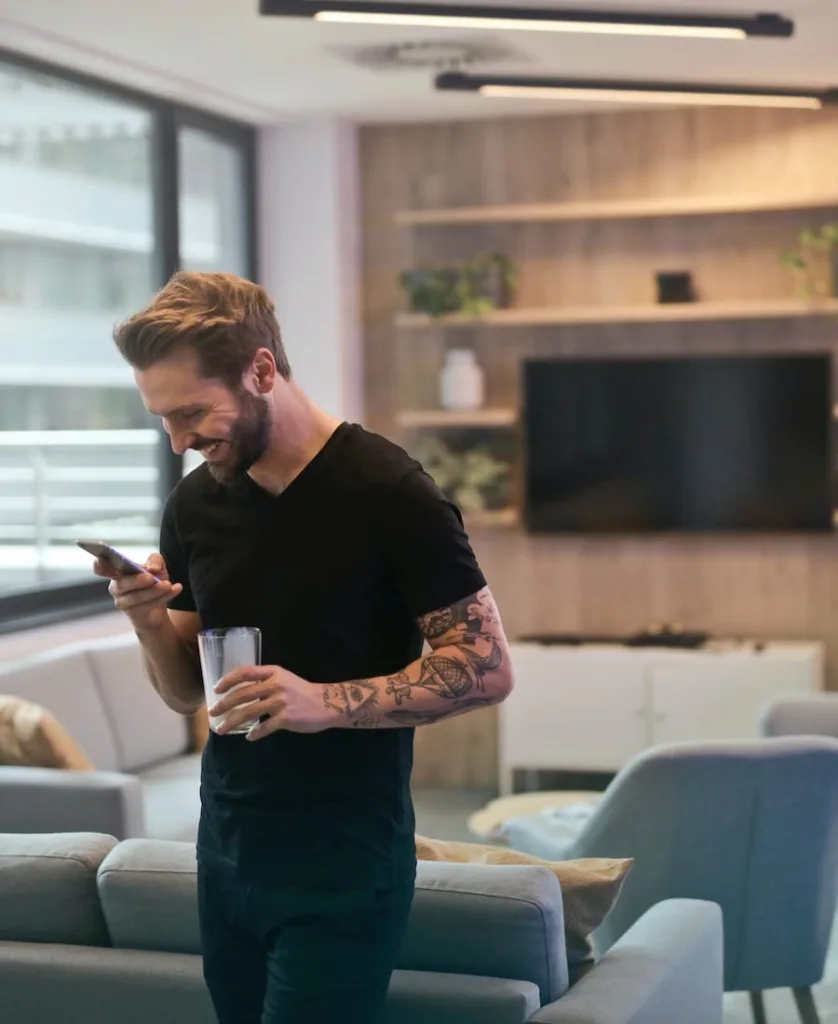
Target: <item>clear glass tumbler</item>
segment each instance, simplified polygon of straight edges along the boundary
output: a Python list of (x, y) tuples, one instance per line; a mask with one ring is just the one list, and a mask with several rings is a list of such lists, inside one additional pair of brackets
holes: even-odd
[[(198, 636), (199, 653), (207, 706), (210, 707), (222, 697), (214, 691), (215, 684), (225, 675), (239, 667), (261, 664), (261, 631), (255, 627), (232, 627), (228, 628), (202, 630)], [(215, 733), (225, 719), (225, 715), (208, 717), (210, 727)], [(253, 722), (246, 723), (226, 735), (246, 734), (255, 722), (256, 717)]]

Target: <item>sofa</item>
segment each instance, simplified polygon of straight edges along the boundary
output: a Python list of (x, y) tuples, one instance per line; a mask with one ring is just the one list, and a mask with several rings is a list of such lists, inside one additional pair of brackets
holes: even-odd
[[(697, 900), (669, 900), (652, 907), (612, 948), (571, 986), (565, 950), (561, 894), (555, 874), (541, 866), (419, 863), (414, 908), (392, 983), (383, 1024), (673, 1024), (720, 1024), (722, 1017), (722, 921), (717, 905)], [(120, 842), (106, 834), (0, 835), (0, 986), (3, 1020), (31, 1024), (156, 1024), (160, 1021), (211, 1024), (214, 1018), (202, 975), (196, 910), (195, 849), (192, 843), (136, 839)]]
[(130, 633), (89, 642), (62, 646), (17, 661), (0, 663), (0, 693), (25, 698), (50, 710), (97, 767), (95, 772), (82, 772), (43, 768), (0, 766), (0, 831), (24, 833), (97, 831), (123, 839), (142, 836), (176, 840), (195, 840), (199, 811), (200, 756), (191, 752), (192, 742), (188, 720), (170, 710), (156, 694), (144, 674), (137, 639)]

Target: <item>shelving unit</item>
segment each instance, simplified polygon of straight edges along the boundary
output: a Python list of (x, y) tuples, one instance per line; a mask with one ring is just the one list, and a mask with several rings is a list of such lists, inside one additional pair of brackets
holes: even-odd
[(400, 427), (407, 429), (431, 428), (432, 429), (498, 427), (513, 426), (517, 421), (517, 413), (515, 409), (499, 408), (483, 408), (471, 411), (456, 411), (440, 409), (418, 410), (403, 410), (397, 414), (397, 422)]
[(766, 319), (793, 318), (816, 316), (838, 316), (838, 299), (811, 300), (780, 299), (776, 300), (744, 300), (740, 301), (680, 303), (676, 304), (538, 308), (513, 308), (494, 311), (478, 318), (458, 314), (435, 318), (423, 314), (401, 313), (396, 315), (395, 322), (398, 327), (411, 329), (435, 327), (518, 326), (604, 324)]
[[(760, 193), (759, 188), (746, 192), (687, 196), (677, 195), (563, 202), (542, 202), (397, 210), (393, 216), (395, 224), (407, 228), (491, 226), (691, 218), (838, 209), (838, 187), (819, 191)], [(496, 328), (705, 323), (838, 318), (838, 298), (806, 299), (769, 297), (783, 286), (776, 276), (765, 288), (766, 298), (698, 301), (692, 303), (662, 304), (642, 303), (607, 305), (607, 292), (602, 292), (603, 304), (498, 309), (478, 317), (460, 314), (437, 317), (401, 311), (395, 317), (395, 326), (409, 335), (414, 332)], [(513, 408), (494, 407), (474, 413), (454, 413), (442, 410), (404, 409), (397, 415), (397, 425), (404, 430), (512, 427), (519, 421)], [(497, 512), (466, 516), (467, 528), (515, 527), (521, 520), (518, 511), (512, 508)], [(405, 343), (413, 358), (431, 368), (419, 345), (409, 344), (409, 337)], [(654, 228), (656, 241), (666, 244), (664, 228)], [(496, 400), (501, 406), (512, 397), (502, 389)], [(752, 279), (744, 285), (753, 295), (755, 286)], [(525, 251), (527, 235), (521, 234), (519, 240)], [(677, 225), (673, 225), (676, 241), (674, 248), (678, 250)], [(716, 289), (723, 285), (717, 273)]]
[(838, 190), (830, 192), (772, 196), (748, 194), (731, 194), (685, 197), (656, 197), (578, 202), (551, 202), (460, 207), (420, 210), (402, 210), (395, 214), (395, 223), (401, 226), (447, 226), (501, 223), (521, 223), (696, 216), (715, 214), (741, 214), (838, 207)]

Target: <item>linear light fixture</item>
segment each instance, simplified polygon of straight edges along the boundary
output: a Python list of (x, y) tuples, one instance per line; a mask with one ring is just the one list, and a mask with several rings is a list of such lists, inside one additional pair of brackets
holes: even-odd
[(473, 92), (490, 97), (557, 100), (562, 101), (647, 103), (655, 104), (775, 107), (817, 110), (830, 103), (838, 103), (838, 90), (806, 90), (755, 88), (739, 86), (705, 86), (696, 84), (528, 77), (486, 76), (449, 72), (438, 75), (435, 80), (436, 90)]
[(260, 15), (311, 18), (318, 21), (408, 27), (507, 30), (586, 33), (744, 40), (750, 37), (789, 38), (794, 32), (794, 22), (778, 14), (759, 14), (752, 16), (734, 16), (719, 14), (633, 12), (625, 10), (585, 10), (577, 8), (518, 8), (513, 6), (396, 2), (388, 0), (260, 0)]

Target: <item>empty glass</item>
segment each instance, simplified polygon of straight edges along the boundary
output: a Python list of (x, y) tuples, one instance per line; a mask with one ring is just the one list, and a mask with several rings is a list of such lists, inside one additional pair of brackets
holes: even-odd
[[(224, 696), (216, 693), (213, 688), (221, 678), (238, 667), (261, 664), (261, 631), (255, 627), (232, 627), (228, 628), (203, 630), (198, 635), (199, 653), (207, 706), (210, 707)], [(209, 716), (209, 727), (216, 733), (227, 715)], [(258, 717), (231, 731), (226, 735), (246, 734)], [(240, 686), (236, 686), (227, 692), (232, 692)]]

